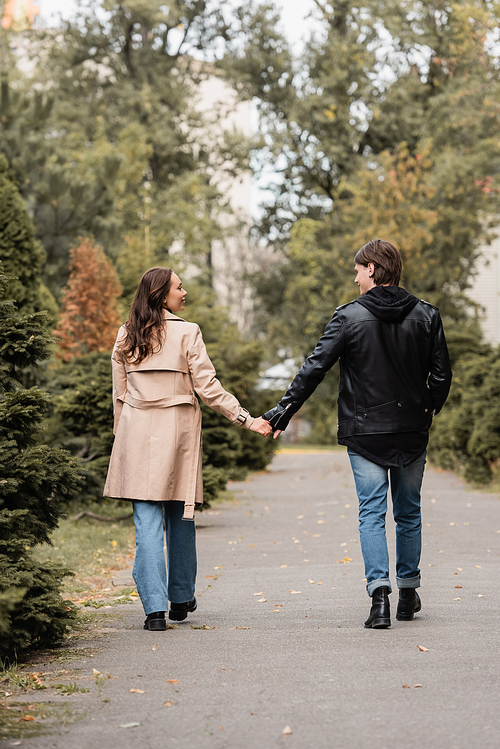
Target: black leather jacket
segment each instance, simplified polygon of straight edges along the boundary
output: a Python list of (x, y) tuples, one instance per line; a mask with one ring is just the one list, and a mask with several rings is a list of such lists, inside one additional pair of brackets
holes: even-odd
[(313, 352), (304, 363), (278, 405), (263, 415), (275, 429), (285, 430), (293, 416), (313, 392), (336, 361), (340, 358), (340, 379), (338, 405), (338, 437), (373, 434), (421, 431), (429, 428), (434, 414), (440, 411), (448, 395), (452, 376), (446, 343), (439, 311), (433, 305), (417, 299), (398, 287), (390, 287), (389, 291), (399, 294), (405, 303), (392, 310), (394, 303), (378, 309), (379, 299), (389, 295), (386, 287), (376, 287), (376, 291), (338, 308)]

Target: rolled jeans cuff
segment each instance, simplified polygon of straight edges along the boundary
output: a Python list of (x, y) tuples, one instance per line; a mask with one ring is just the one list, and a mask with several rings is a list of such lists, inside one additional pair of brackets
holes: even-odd
[(389, 588), (389, 593), (393, 592), (392, 591), (392, 587), (389, 578), (381, 578), (374, 580), (367, 584), (366, 588), (369, 596), (372, 597), (373, 593), (377, 588), (385, 586)]
[(420, 579), (421, 581), (420, 575), (410, 578), (402, 578), (396, 577), (397, 585), (398, 589), (409, 588), (416, 588), (420, 587)]

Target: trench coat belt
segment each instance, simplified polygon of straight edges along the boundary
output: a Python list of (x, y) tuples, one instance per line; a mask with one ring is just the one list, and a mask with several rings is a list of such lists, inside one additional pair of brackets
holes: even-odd
[(155, 400), (144, 400), (135, 398), (128, 393), (125, 396), (124, 402), (134, 408), (140, 409), (161, 408), (169, 407), (186, 404), (196, 406), (198, 402), (193, 394), (189, 394), (173, 396), (169, 396)]

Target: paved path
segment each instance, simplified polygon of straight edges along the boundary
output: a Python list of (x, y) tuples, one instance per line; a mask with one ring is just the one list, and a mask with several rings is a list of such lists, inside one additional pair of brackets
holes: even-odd
[[(161, 633), (144, 632), (140, 604), (111, 609), (98, 639), (82, 643), (82, 658), (64, 667), (77, 669), (78, 683), (90, 687), (90, 693), (51, 697), (52, 701), (87, 711), (83, 718), (62, 728), (60, 734), (22, 740), (22, 746), (60, 749), (176, 747), (194, 749), (300, 749), (341, 747), (345, 749), (438, 749), (496, 749), (500, 744), (500, 652), (499, 648), (500, 496), (468, 490), (453, 474), (427, 470), (423, 493), (424, 547), (422, 563), (422, 613), (411, 623), (394, 622), (390, 630), (364, 630), (363, 623), (369, 609), (357, 530), (356, 502), (346, 453), (334, 452), (278, 455), (269, 471), (230, 487), (238, 498), (199, 517), (198, 610), (176, 629)], [(117, 678), (106, 679), (99, 696), (93, 669)], [(389, 522), (392, 559), (394, 528)], [(36, 692), (36, 699), (47, 699), (47, 694)], [(293, 733), (282, 734), (287, 725)]]

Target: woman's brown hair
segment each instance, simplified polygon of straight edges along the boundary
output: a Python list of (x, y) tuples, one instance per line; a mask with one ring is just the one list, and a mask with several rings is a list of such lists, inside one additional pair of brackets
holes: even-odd
[(122, 349), (125, 356), (131, 363), (138, 364), (151, 355), (160, 351), (163, 343), (162, 332), (164, 321), (163, 311), (165, 306), (165, 298), (170, 289), (173, 270), (169, 268), (155, 267), (145, 272), (142, 277), (132, 303), (128, 319), (125, 324), (126, 335), (122, 345)]
[(355, 263), (366, 266), (372, 262), (374, 266), (373, 282), (377, 285), (391, 285), (398, 286), (402, 270), (402, 264), (401, 255), (394, 245), (387, 241), (376, 238), (364, 245), (357, 253), (354, 259)]

